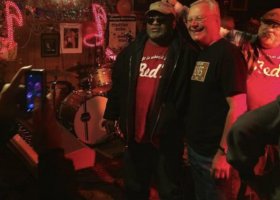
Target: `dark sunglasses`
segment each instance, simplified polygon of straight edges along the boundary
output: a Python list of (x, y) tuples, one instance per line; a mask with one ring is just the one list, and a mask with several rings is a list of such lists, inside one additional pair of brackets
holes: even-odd
[(159, 24), (162, 25), (160, 24), (165, 24), (171, 21), (171, 18), (166, 16), (149, 16), (147, 17), (146, 17), (145, 21), (150, 25), (152, 25), (155, 21)]
[(277, 23), (270, 20), (262, 19), (261, 18), (261, 22), (266, 25), (269, 26), (271, 26), (273, 28), (278, 28), (276, 29), (280, 28), (280, 24)]

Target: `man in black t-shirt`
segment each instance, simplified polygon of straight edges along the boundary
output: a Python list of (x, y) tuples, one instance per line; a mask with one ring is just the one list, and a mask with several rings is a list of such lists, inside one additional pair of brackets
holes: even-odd
[(232, 186), (229, 188), (230, 166), (226, 160), (227, 145), (226, 140), (229, 128), (239, 115), (246, 111), (246, 63), (241, 53), (236, 47), (220, 37), (219, 33), (220, 27), (220, 16), (219, 7), (216, 1), (212, 0), (199, 0), (191, 4), (187, 19), (187, 28), (192, 39), (200, 46), (201, 50), (191, 76), (190, 95), (190, 100), (188, 106), (188, 113), (186, 119), (186, 140), (188, 148), (189, 159), (194, 178), (197, 199), (202, 200), (215, 200), (226, 199), (224, 200), (236, 199), (236, 194), (232, 196)]

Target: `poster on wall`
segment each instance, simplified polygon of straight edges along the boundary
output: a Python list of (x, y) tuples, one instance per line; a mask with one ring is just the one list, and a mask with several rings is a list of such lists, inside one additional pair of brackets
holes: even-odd
[(117, 15), (113, 15), (109, 16), (109, 34), (108, 47), (116, 53), (118, 53), (132, 41), (133, 41), (136, 35), (136, 15), (123, 16)]
[(82, 53), (82, 25), (78, 23), (61, 23), (60, 26), (60, 41), (61, 53)]

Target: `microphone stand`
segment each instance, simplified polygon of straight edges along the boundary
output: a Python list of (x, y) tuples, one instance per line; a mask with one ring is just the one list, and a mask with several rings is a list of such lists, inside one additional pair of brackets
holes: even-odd
[(54, 117), (59, 118), (57, 117), (56, 102), (56, 89), (57, 79), (57, 75), (53, 76), (55, 77), (55, 80), (51, 83), (52, 95), (53, 96), (52, 99), (53, 97), (52, 102), (53, 100), (52, 104), (53, 102), (53, 107), (55, 110), (55, 114), (56, 116)]

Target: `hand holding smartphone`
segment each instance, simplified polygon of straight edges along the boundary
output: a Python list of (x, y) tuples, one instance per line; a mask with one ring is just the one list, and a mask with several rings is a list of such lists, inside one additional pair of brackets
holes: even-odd
[(31, 69), (25, 73), (25, 111), (28, 113), (32, 112), (34, 110), (35, 106), (35, 100), (38, 99), (41, 101), (41, 105), (44, 105), (44, 101), (46, 94), (46, 81), (45, 70), (43, 69)]

